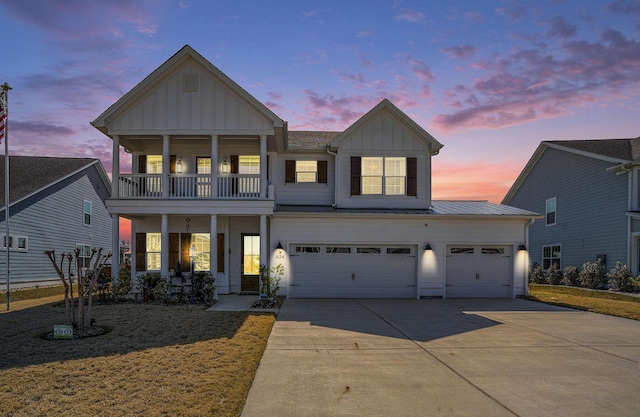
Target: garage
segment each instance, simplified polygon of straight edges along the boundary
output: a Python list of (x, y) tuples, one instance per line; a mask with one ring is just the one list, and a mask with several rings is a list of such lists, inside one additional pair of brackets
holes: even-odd
[(295, 298), (416, 298), (416, 247), (403, 245), (360, 244), (356, 245), (308, 244), (291, 244), (289, 250), (292, 272), (292, 277), (289, 288), (289, 296)]
[(446, 251), (446, 298), (468, 298), (513, 297), (513, 250), (512, 246), (476, 245), (449, 245)]

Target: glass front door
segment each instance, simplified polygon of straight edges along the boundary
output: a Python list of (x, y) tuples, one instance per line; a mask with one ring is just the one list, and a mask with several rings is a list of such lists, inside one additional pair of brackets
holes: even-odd
[(257, 293), (259, 285), (260, 265), (260, 236), (252, 234), (242, 234), (242, 260), (241, 283), (241, 292), (246, 292)]

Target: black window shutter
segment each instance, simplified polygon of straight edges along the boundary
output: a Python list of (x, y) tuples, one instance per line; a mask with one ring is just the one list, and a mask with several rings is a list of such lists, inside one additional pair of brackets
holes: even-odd
[(411, 157), (406, 159), (407, 183), (407, 196), (417, 196), (417, 158)]
[(318, 161), (317, 162), (317, 167), (318, 183), (327, 184), (328, 182), (328, 161), (322, 160)]
[(353, 156), (351, 159), (351, 180), (350, 195), (361, 195), (361, 157)]
[(230, 155), (230, 172), (231, 174), (235, 174), (239, 173), (239, 156), (237, 155)]
[(286, 160), (285, 163), (285, 183), (295, 183), (295, 160)]
[(146, 172), (147, 156), (145, 155), (139, 155), (138, 168), (138, 173), (144, 174)]
[(136, 271), (146, 271), (146, 233), (136, 233), (136, 249), (135, 253), (136, 267)]

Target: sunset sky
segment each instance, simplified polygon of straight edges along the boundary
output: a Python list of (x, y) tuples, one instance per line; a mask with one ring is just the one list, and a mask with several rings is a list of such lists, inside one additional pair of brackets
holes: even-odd
[[(621, 138), (640, 137), (640, 0), (441, 1), (369, 0), (278, 1), (152, 0), (127, 1), (121, 0), (0, 0), (0, 83), (9, 82), (9, 154), (100, 158), (109, 174), (111, 169), (111, 140), (89, 125), (96, 117), (187, 43), (288, 123), (290, 130), (343, 130), (386, 97), (445, 145), (433, 161), (433, 199), (479, 199), (499, 203), (541, 140)], [(129, 159), (120, 164), (124, 173), (131, 167)]]

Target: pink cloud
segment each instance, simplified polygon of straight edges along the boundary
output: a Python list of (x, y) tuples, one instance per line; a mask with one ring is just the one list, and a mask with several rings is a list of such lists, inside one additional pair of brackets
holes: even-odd
[(402, 9), (395, 17), (396, 20), (403, 20), (414, 23), (419, 23), (425, 20), (425, 15), (422, 13), (414, 10), (408, 9)]
[(560, 56), (554, 56), (537, 49), (513, 50), (509, 55), (475, 63), (474, 67), (488, 72), (488, 76), (474, 80), (470, 85), (458, 85), (445, 92), (445, 104), (458, 109), (452, 113), (436, 115), (433, 121), (437, 127), (446, 130), (489, 127), (494, 128), (522, 123), (541, 118), (555, 117), (569, 112), (571, 108), (593, 105), (600, 97), (631, 89), (637, 93), (640, 89), (640, 42), (626, 37), (614, 29), (605, 29), (597, 42), (564, 40), (561, 44), (564, 54)]

